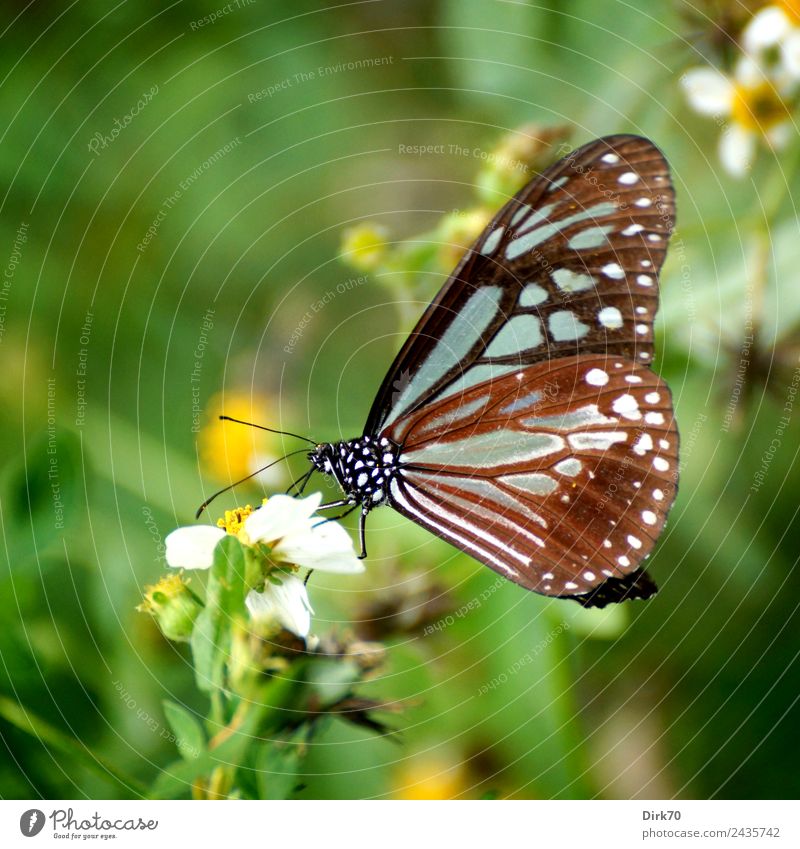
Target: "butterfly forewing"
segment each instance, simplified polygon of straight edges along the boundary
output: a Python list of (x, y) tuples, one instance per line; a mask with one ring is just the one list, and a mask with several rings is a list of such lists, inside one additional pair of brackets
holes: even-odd
[(463, 388), (542, 360), (584, 353), (612, 353), (646, 364), (653, 355), (652, 324), (658, 304), (657, 275), (663, 261), (674, 214), (674, 201), (666, 159), (650, 141), (636, 136), (611, 136), (580, 148), (532, 181), (500, 211), (465, 257), (423, 316), (393, 364), (370, 412), (366, 432), (375, 432), (454, 387)]
[[(550, 364), (537, 364), (428, 404), (403, 423), (402, 471), (390, 489), (394, 507), (517, 583), (545, 594), (568, 596), (585, 594), (602, 583), (634, 573), (653, 548), (673, 499), (677, 456), (677, 439), (668, 387), (650, 370), (624, 358), (590, 355), (564, 358)], [(397, 435), (391, 426), (386, 432), (390, 439)]]

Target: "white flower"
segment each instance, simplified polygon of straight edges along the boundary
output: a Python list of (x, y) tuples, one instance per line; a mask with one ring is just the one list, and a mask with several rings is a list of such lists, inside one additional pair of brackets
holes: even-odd
[(339, 573), (361, 573), (364, 569), (363, 563), (356, 557), (350, 537), (341, 526), (313, 515), (321, 501), (321, 492), (302, 499), (293, 498), (285, 495), (271, 496), (264, 507), (257, 509), (245, 520), (243, 530), (246, 541), (250, 543), (268, 543), (272, 548), (271, 556), (273, 560), (289, 563), (307, 568)]
[(225, 531), (221, 528), (203, 525), (188, 527), (181, 527), (170, 533), (165, 540), (165, 555), (167, 564), (175, 568), (192, 569), (207, 569), (211, 567), (213, 560), (213, 552), (216, 545), (225, 535)]
[(780, 85), (800, 80), (800, 20), (794, 19), (782, 5), (769, 5), (754, 15), (742, 34), (742, 44), (745, 50), (761, 63), (771, 65), (773, 74)]
[[(284, 495), (276, 495), (269, 498), (264, 506), (249, 513), (242, 511), (228, 511), (227, 532), (236, 535), (243, 543), (251, 545), (265, 543), (271, 547), (270, 558), (276, 563), (285, 563), (307, 568), (338, 573), (361, 573), (364, 569), (362, 562), (356, 557), (350, 537), (341, 526), (314, 515), (321, 501), (321, 492), (305, 498), (294, 498)], [(189, 569), (205, 569), (211, 567), (215, 545), (226, 535), (226, 529), (204, 525), (178, 528), (166, 537), (166, 562), (171, 567)]]
[(682, 77), (681, 81), (689, 103), (696, 112), (726, 121), (719, 143), (719, 157), (725, 169), (734, 176), (741, 177), (748, 171), (753, 160), (758, 139), (763, 138), (775, 149), (781, 149), (791, 138), (792, 125), (788, 108), (779, 91), (758, 62), (748, 57), (742, 57), (737, 64), (732, 78), (712, 68), (698, 68), (690, 70)]
[[(235, 535), (245, 545), (267, 544), (270, 548), (269, 559), (274, 565), (283, 564), (337, 573), (358, 573), (364, 570), (363, 564), (356, 556), (350, 536), (339, 524), (326, 521), (315, 515), (322, 498), (321, 492), (305, 498), (294, 498), (284, 495), (271, 496), (261, 508), (227, 511), (224, 528), (201, 525), (178, 528), (166, 537), (166, 564), (172, 568), (207, 569), (212, 566), (215, 546), (228, 533)], [(310, 626), (311, 605), (303, 582), (293, 574), (273, 572), (282, 579), (279, 586), (268, 579), (263, 592), (250, 591), (246, 603), (252, 617), (273, 619), (300, 636), (307, 636)]]
[(270, 623), (276, 621), (286, 629), (303, 638), (307, 637), (310, 630), (312, 609), (304, 582), (294, 575), (283, 575), (279, 586), (268, 581), (263, 592), (250, 591), (246, 599), (246, 605), (254, 621)]

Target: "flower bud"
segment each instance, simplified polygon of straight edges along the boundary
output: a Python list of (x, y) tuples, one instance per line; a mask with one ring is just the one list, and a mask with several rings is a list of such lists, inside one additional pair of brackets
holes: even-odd
[(145, 588), (145, 598), (142, 604), (137, 607), (138, 611), (148, 613), (153, 616), (163, 634), (169, 639), (177, 641), (188, 641), (191, 635), (195, 620), (203, 608), (202, 603), (189, 588), (187, 582), (181, 574), (171, 574), (160, 579), (157, 584)]
[(381, 226), (367, 222), (347, 229), (344, 233), (340, 252), (343, 259), (355, 269), (363, 271), (371, 271), (376, 269), (386, 257), (388, 250), (386, 229)]
[(476, 179), (480, 199), (493, 207), (500, 201), (512, 196), (535, 175), (564, 153), (560, 146), (572, 134), (568, 126), (545, 127), (535, 124), (528, 124), (506, 135), (494, 149), (485, 156), (486, 161)]

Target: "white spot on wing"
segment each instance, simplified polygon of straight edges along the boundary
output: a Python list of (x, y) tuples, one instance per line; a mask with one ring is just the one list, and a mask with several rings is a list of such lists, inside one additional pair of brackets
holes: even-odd
[(598, 314), (598, 319), (601, 325), (609, 329), (620, 329), (623, 325), (623, 321), (621, 313), (618, 308), (611, 306), (606, 306), (601, 309)]
[(604, 265), (601, 269), (603, 274), (611, 279), (620, 280), (625, 277), (625, 273), (621, 266), (615, 262)]
[(641, 413), (638, 406), (638, 400), (632, 395), (627, 393), (616, 398), (612, 404), (612, 410), (627, 419), (634, 420), (641, 418)]
[(591, 385), (601, 387), (605, 385), (609, 382), (609, 377), (607, 373), (601, 369), (597, 368), (593, 368), (588, 371), (585, 377), (586, 382)]

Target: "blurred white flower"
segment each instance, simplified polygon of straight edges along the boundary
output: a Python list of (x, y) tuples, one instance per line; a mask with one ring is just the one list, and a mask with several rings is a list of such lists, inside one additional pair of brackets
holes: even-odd
[[(272, 567), (298, 567), (345, 574), (361, 573), (365, 568), (357, 557), (349, 534), (338, 523), (326, 521), (315, 515), (322, 498), (321, 492), (305, 498), (276, 495), (269, 498), (263, 506), (254, 510), (250, 507), (226, 512), (218, 527), (203, 525), (178, 528), (166, 537), (166, 562), (169, 567), (187, 569), (207, 569), (212, 566), (215, 545), (228, 534), (235, 535), (243, 544), (256, 547), (263, 544), (269, 546), (268, 560)], [(245, 601), (253, 619), (273, 619), (303, 638), (308, 635), (312, 610), (304, 583), (291, 572), (273, 570), (267, 577), (264, 590), (260, 592), (251, 591)]]
[(790, 2), (769, 5), (757, 12), (743, 31), (741, 41), (746, 52), (754, 59), (769, 68), (778, 85), (782, 87), (800, 80), (800, 19), (796, 5)]
[(754, 157), (758, 139), (763, 137), (775, 150), (784, 147), (791, 137), (793, 127), (788, 106), (774, 81), (768, 77), (760, 64), (751, 58), (742, 56), (737, 64), (732, 78), (710, 67), (692, 69), (682, 76), (681, 82), (690, 105), (696, 112), (716, 118), (723, 128), (719, 144), (719, 157), (725, 169), (735, 177), (742, 177), (749, 169)]
[(311, 623), (311, 616), (313, 612), (304, 582), (294, 575), (282, 575), (280, 584), (268, 582), (262, 592), (251, 591), (246, 598), (246, 605), (253, 621), (270, 623), (276, 622), (293, 633), (304, 638), (309, 634)]

